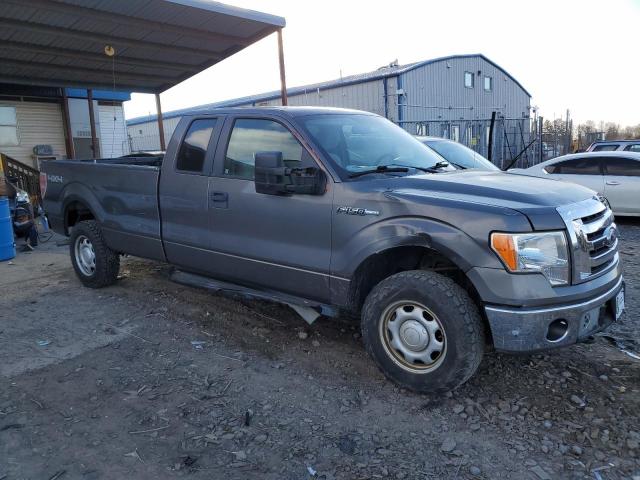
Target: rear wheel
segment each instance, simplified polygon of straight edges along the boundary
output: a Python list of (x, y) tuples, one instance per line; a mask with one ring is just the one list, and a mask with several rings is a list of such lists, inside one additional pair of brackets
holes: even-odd
[(482, 358), (484, 347), (484, 334), (478, 309), (467, 293), (451, 279), (430, 271), (409, 271), (394, 275), (384, 280), (373, 289), (366, 299), (362, 314), (362, 333), (366, 349), (387, 377), (402, 387), (425, 393), (438, 393), (453, 389), (468, 380), (476, 371)]
[(119, 255), (111, 250), (105, 243), (100, 227), (94, 219), (80, 222), (74, 226), (70, 239), (70, 253), (73, 267), (78, 277), (85, 286), (92, 288), (100, 288), (115, 283), (119, 270)]

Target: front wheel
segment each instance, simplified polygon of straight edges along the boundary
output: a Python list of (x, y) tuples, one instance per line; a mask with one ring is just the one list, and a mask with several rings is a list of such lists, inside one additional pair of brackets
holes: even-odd
[(105, 243), (99, 224), (94, 220), (86, 220), (78, 223), (74, 226), (70, 238), (70, 253), (72, 264), (77, 275), (85, 287), (100, 288), (115, 283), (119, 270), (119, 255), (111, 250)]
[(465, 382), (475, 373), (481, 361), (484, 349), (484, 333), (481, 319), (477, 307), (467, 293), (451, 279), (430, 271), (409, 271), (396, 274), (384, 280), (373, 289), (366, 299), (362, 313), (362, 334), (366, 349), (387, 377), (404, 388), (423, 393), (439, 393), (451, 390)]

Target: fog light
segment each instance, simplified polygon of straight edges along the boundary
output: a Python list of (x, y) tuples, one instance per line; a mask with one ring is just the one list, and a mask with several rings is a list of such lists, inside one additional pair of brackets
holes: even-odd
[(553, 342), (557, 342), (565, 338), (568, 332), (568, 322), (563, 319), (556, 319), (550, 323), (548, 329), (546, 337), (548, 341)]

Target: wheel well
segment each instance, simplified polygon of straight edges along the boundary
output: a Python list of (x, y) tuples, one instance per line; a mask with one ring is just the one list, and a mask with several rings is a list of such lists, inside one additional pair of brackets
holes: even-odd
[(434, 271), (450, 278), (466, 291), (477, 306), (485, 324), (487, 336), (490, 337), (490, 331), (479, 294), (464, 272), (454, 263), (438, 251), (424, 247), (414, 246), (401, 246), (382, 251), (367, 258), (359, 265), (352, 279), (350, 290), (350, 302), (355, 313), (360, 311), (368, 294), (376, 285), (389, 276), (403, 271), (414, 270), (425, 270)]
[(68, 234), (68, 229), (76, 224), (81, 221), (95, 219), (95, 217), (89, 208), (82, 203), (78, 201), (73, 201), (66, 207), (64, 216), (65, 222), (65, 230)]

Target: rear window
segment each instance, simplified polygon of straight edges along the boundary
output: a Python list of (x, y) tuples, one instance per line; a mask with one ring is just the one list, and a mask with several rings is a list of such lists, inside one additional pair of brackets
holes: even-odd
[(176, 169), (182, 171), (196, 173), (202, 173), (204, 166), (207, 149), (211, 136), (216, 124), (216, 118), (194, 120), (189, 127), (178, 153), (176, 164)]
[(603, 151), (614, 151), (618, 149), (619, 148), (619, 144), (605, 144), (601, 145), (597, 145), (590, 151), (596, 151), (594, 152)]
[(640, 143), (636, 144), (631, 144), (626, 146), (624, 150), (627, 151), (640, 153)]

